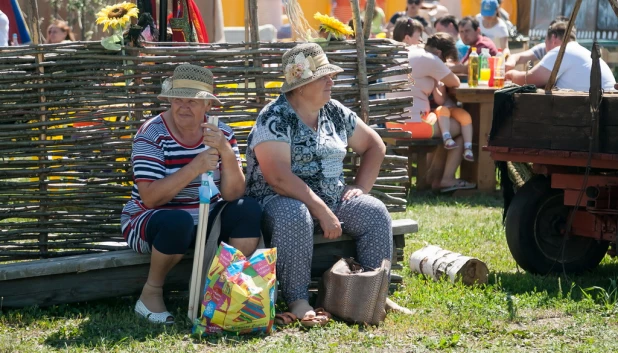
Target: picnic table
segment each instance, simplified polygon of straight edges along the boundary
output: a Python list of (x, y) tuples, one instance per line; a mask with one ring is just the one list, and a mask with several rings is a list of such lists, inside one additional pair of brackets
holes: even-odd
[(459, 102), (463, 103), (464, 107), (471, 115), (473, 123), (474, 138), (473, 139), (473, 151), (475, 155), (475, 161), (471, 163), (466, 161), (461, 164), (460, 175), (462, 179), (475, 183), (479, 192), (492, 192), (496, 190), (496, 175), (494, 162), (491, 158), (489, 152), (483, 151), (482, 147), (487, 144), (488, 137), (491, 129), (493, 115), (494, 99), (494, 93), (498, 88), (484, 86), (471, 88), (466, 83), (457, 88), (451, 89), (451, 92)]

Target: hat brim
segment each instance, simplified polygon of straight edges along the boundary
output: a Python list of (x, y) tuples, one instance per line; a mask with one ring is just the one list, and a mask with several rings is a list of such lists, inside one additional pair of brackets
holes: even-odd
[(191, 99), (214, 100), (218, 105), (222, 105), (222, 102), (214, 95), (206, 91), (188, 88), (173, 88), (163, 93), (159, 94), (157, 98), (161, 100), (167, 101), (171, 98)]
[(281, 91), (282, 93), (286, 93), (291, 91), (296, 88), (303, 86), (316, 80), (327, 75), (335, 73), (340, 73), (344, 71), (343, 69), (338, 66), (332, 64), (328, 64), (319, 68), (315, 71), (314, 75), (306, 79), (302, 79), (298, 80), (291, 84), (290, 85), (287, 81), (282, 84)]

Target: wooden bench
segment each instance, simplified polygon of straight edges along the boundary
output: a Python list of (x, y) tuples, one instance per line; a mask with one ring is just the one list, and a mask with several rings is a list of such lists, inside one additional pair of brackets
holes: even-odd
[[(33, 305), (44, 306), (139, 294), (148, 274), (150, 256), (136, 253), (131, 249), (122, 250), (7, 264), (0, 266), (0, 302), (3, 307), (19, 307)], [(317, 283), (317, 278), (337, 260), (339, 256), (356, 256), (353, 238), (347, 235), (335, 240), (325, 239), (317, 233), (314, 237), (314, 250), (312, 266), (313, 288)], [(405, 243), (404, 235), (419, 231), (417, 222), (407, 219), (393, 220), (393, 252), (392, 267), (396, 270), (402, 268), (403, 250)], [(189, 253), (169, 274), (165, 286), (165, 291), (187, 291), (192, 267), (192, 257)], [(391, 284), (401, 283), (401, 277), (393, 274)]]

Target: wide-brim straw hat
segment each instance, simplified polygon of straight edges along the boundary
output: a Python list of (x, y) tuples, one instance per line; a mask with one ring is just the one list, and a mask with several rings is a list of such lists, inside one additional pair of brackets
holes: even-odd
[(316, 80), (322, 77), (330, 74), (343, 72), (344, 70), (338, 66), (330, 64), (321, 46), (316, 43), (304, 43), (298, 45), (291, 49), (283, 55), (282, 62), (283, 71), (285, 75), (285, 81), (281, 88), (281, 93), (286, 93)]
[(159, 99), (166, 100), (172, 98), (195, 99), (214, 100), (219, 106), (222, 102), (213, 94), (214, 90), (214, 81), (212, 72), (205, 68), (199, 66), (188, 64), (182, 64), (175, 68), (174, 72), (172, 77), (165, 80), (162, 85), (162, 90), (158, 97)]

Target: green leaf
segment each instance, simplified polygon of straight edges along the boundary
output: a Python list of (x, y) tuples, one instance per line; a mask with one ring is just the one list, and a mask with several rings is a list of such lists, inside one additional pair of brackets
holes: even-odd
[(121, 50), (121, 45), (117, 43), (121, 40), (121, 37), (117, 34), (111, 35), (113, 36), (103, 38), (101, 41), (102, 46), (106, 49), (108, 50), (117, 51)]

